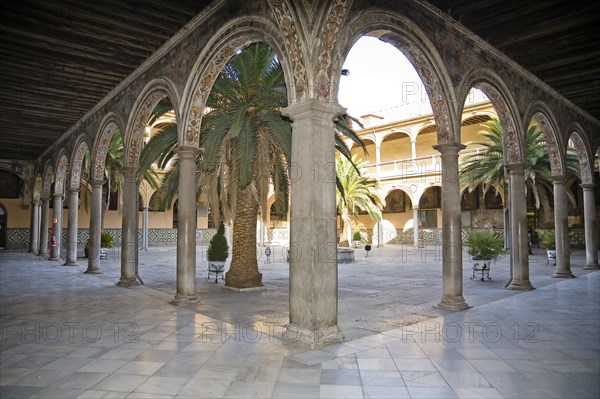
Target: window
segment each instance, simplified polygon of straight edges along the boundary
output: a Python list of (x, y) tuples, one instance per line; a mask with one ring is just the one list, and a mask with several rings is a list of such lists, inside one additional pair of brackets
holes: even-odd
[(5, 171), (0, 171), (0, 197), (5, 198), (19, 198), (19, 194), (21, 189), (21, 179), (17, 176), (9, 172)]
[(488, 209), (501, 209), (503, 208), (502, 199), (495, 189), (491, 188), (486, 192), (485, 197), (485, 207)]
[(479, 198), (480, 192), (479, 188), (477, 188), (471, 192), (465, 190), (461, 198), (461, 211), (473, 211), (479, 209)]
[(419, 221), (421, 224), (423, 228), (436, 228), (438, 227), (437, 222), (437, 210), (420, 210), (419, 213)]

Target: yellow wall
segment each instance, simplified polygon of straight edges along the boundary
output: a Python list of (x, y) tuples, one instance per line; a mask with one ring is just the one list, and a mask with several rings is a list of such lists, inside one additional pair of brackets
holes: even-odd
[(31, 208), (23, 209), (21, 205), (23, 200), (19, 199), (14, 199), (0, 198), (0, 202), (4, 207), (6, 211), (7, 217), (7, 228), (29, 228), (30, 224)]

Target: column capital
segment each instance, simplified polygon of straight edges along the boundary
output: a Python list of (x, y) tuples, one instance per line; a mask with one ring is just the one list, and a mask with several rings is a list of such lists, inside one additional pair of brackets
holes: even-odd
[(136, 176), (137, 168), (132, 166), (125, 166), (121, 168), (125, 182), (126, 181), (134, 181), (136, 180)]
[(336, 104), (327, 102), (323, 102), (312, 99), (291, 104), (287, 107), (282, 109), (281, 111), (283, 115), (289, 117), (293, 122), (297, 122), (308, 119), (323, 119), (323, 116), (331, 116), (331, 121), (342, 115), (346, 112), (346, 109)]
[(580, 184), (580, 187), (585, 191), (593, 191), (596, 186), (596, 184), (592, 183), (583, 183), (585, 184)]
[(54, 193), (53, 196), (55, 199), (58, 198), (62, 199), (64, 198), (64, 194), (60, 193)]
[(69, 192), (70, 193), (78, 193), (80, 192), (80, 188), (79, 187), (75, 188), (70, 187), (67, 189)]
[(553, 175), (552, 178), (553, 183), (556, 184), (566, 184), (566, 179), (564, 175)]
[(441, 143), (443, 144), (438, 144), (433, 146), (434, 149), (440, 152), (442, 156), (445, 155), (454, 155), (454, 154), (458, 155), (458, 152), (466, 147), (465, 145), (458, 143)]
[(187, 146), (179, 146), (174, 149), (174, 153), (179, 155), (180, 158), (194, 158), (203, 151), (202, 150), (202, 149), (197, 147)]
[(37, 206), (41, 205), (41, 200), (39, 201), (32, 201), (31, 204), (33, 206)]
[(92, 186), (93, 187), (100, 187), (106, 183), (106, 180), (102, 179), (103, 180), (99, 180), (93, 179), (94, 180), (89, 180), (89, 182)]
[(510, 164), (506, 164), (506, 168), (509, 172), (514, 173), (524, 172), (524, 164), (522, 163), (514, 163)]

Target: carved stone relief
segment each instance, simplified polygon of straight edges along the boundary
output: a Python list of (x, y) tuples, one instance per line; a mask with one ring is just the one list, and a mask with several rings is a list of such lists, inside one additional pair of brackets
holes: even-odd
[(55, 194), (64, 194), (64, 184), (66, 177), (66, 173), (68, 164), (68, 160), (66, 155), (62, 155), (58, 163), (56, 171), (55, 182), (55, 186), (54, 190)]
[(580, 174), (581, 180), (583, 184), (593, 184), (593, 178), (592, 174), (590, 161), (586, 149), (585, 143), (581, 137), (576, 131), (570, 137), (577, 152), (579, 158)]
[(166, 93), (161, 90), (154, 92), (147, 97), (137, 112), (133, 126), (129, 138), (129, 143), (123, 145), (128, 149), (126, 166), (132, 166), (136, 165), (138, 160), (141, 149), (141, 143), (143, 139), (146, 126), (154, 109), (159, 101), (166, 96)]
[(109, 122), (103, 130), (98, 142), (96, 153), (94, 160), (93, 177), (94, 180), (103, 180), (105, 162), (109, 144), (114, 133), (118, 126), (113, 122)]
[(72, 189), (79, 189), (83, 164), (83, 160), (86, 154), (89, 150), (87, 144), (83, 141), (78, 147), (75, 154), (71, 167), (70, 183), (69, 188)]
[(51, 186), (54, 179), (54, 170), (52, 166), (48, 165), (45, 172), (43, 184), (42, 197), (44, 199), (49, 199), (51, 195)]

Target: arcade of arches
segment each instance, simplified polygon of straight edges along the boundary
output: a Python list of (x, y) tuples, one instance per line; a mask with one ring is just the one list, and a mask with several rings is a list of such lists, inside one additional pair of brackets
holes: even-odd
[[(429, 95), (433, 116), (427, 137), (429, 148), (425, 155), (439, 165), (440, 181), (428, 197), (432, 203), (418, 205), (431, 210), (439, 203), (443, 204), (436, 223), (441, 227), (443, 258), (443, 290), (438, 307), (454, 311), (469, 307), (463, 295), (461, 224), (461, 195), (458, 178), (459, 152), (464, 148), (461, 127), (465, 99), (473, 87), (482, 91), (490, 100), (504, 129), (506, 168), (508, 172), (513, 277), (509, 289), (530, 290), (527, 239), (527, 211), (522, 142), (528, 124), (534, 118), (543, 130), (550, 156), (554, 186), (554, 218), (557, 235), (557, 277), (571, 277), (568, 238), (568, 217), (566, 204), (565, 163), (567, 143), (572, 140), (579, 156), (583, 194), (587, 268), (598, 268), (598, 230), (595, 203), (594, 158), (600, 143), (600, 123), (487, 43), (474, 36), (444, 14), (423, 2), (406, 1), (400, 9), (388, 1), (375, 8), (368, 3), (339, 0), (315, 2), (313, 7), (298, 7), (294, 0), (270, 0), (234, 3), (225, 0), (212, 4), (218, 11), (201, 13), (188, 24), (39, 157), (33, 166), (18, 172), (25, 184), (22, 201), (31, 207), (27, 214), (31, 231), (31, 250), (57, 260), (65, 250), (68, 264), (76, 263), (79, 192), (81, 188), (82, 164), (86, 154), (90, 156), (91, 174), (87, 180), (91, 192), (89, 216), (90, 246), (87, 273), (100, 273), (99, 251), (105, 162), (111, 138), (117, 130), (122, 133), (124, 152), (121, 221), (122, 226), (121, 285), (135, 284), (135, 254), (137, 250), (137, 166), (145, 129), (151, 112), (162, 98), (169, 97), (177, 120), (180, 168), (177, 213), (177, 292), (174, 303), (197, 302), (195, 233), (198, 225), (195, 174), (195, 158), (199, 152), (200, 128), (210, 88), (229, 57), (252, 42), (265, 41), (275, 50), (283, 66), (288, 92), (288, 107), (283, 110), (293, 123), (292, 162), (301, 172), (291, 182), (289, 323), (286, 328), (311, 346), (342, 339), (337, 320), (337, 290), (335, 181), (324, 177), (334, 159), (334, 121), (344, 110), (337, 105), (337, 93), (344, 58), (354, 43), (363, 35), (376, 36), (398, 48), (413, 63)], [(374, 167), (381, 178), (396, 166), (387, 150), (397, 141), (413, 142), (416, 132), (398, 132), (397, 136), (374, 133), (370, 143), (376, 147)], [(67, 231), (67, 249), (53, 244), (48, 254), (49, 229), (60, 237), (64, 219)], [(403, 158), (415, 158), (414, 147), (405, 147)], [(405, 190), (399, 200), (420, 198)], [(63, 201), (68, 202), (68, 211), (63, 213)]]

